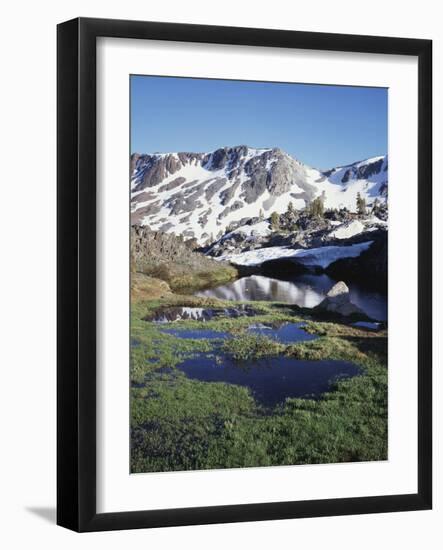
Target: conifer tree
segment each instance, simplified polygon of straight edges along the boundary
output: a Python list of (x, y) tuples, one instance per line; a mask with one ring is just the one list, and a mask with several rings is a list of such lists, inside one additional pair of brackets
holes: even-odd
[(271, 229), (275, 231), (279, 229), (280, 223), (279, 219), (279, 215), (278, 213), (274, 211), (271, 215)]
[(375, 198), (372, 208), (372, 213), (375, 214), (377, 213), (380, 205), (379, 202), (378, 198)]
[(322, 218), (324, 215), (324, 204), (322, 196), (320, 196), (313, 200), (310, 205), (310, 209), (309, 212), (311, 216), (316, 217)]
[(365, 199), (361, 196), (360, 192), (358, 192), (356, 202), (357, 202), (356, 206), (357, 208), (357, 212), (359, 216), (364, 216), (366, 213), (366, 203)]

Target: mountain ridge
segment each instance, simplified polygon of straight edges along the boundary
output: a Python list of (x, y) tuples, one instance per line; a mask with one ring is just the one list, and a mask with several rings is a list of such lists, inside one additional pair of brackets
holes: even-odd
[(388, 172), (387, 155), (372, 158), (322, 172), (303, 163), (279, 148), (256, 148), (240, 145), (232, 147), (224, 147), (205, 153), (182, 152), (145, 154), (135, 153), (131, 154), (131, 223), (147, 226), (154, 230), (181, 234), (187, 239), (195, 239), (201, 244), (213, 241), (220, 237), (234, 224), (245, 223), (252, 218), (269, 217), (272, 212), (284, 213), (290, 201), (296, 210), (301, 210), (316, 197), (323, 195), (326, 208), (347, 208), (355, 211), (357, 193), (361, 194), (369, 205), (377, 198), (384, 203), (387, 198)]

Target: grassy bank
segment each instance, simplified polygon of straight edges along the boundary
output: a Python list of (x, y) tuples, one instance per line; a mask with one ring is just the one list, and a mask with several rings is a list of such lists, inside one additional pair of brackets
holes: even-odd
[[(204, 323), (204, 328), (232, 334), (233, 338), (228, 340), (184, 339), (162, 332), (158, 324), (143, 319), (155, 310), (171, 306), (215, 307), (234, 303), (176, 294), (161, 288), (156, 295), (133, 296), (131, 315), (131, 442), (131, 468), (133, 472), (242, 467), (375, 460), (387, 459), (387, 331), (373, 332), (355, 328), (339, 322), (320, 322), (298, 308), (276, 303), (264, 302), (250, 303), (257, 311), (256, 317), (215, 318)], [(237, 361), (278, 354), (308, 360), (339, 359), (356, 363), (361, 369), (361, 375), (337, 382), (321, 399), (289, 399), (272, 408), (264, 408), (245, 387), (220, 382), (210, 383), (191, 379), (175, 367), (184, 359), (198, 353), (217, 354), (220, 349)], [(318, 335), (318, 339), (293, 345), (280, 344), (265, 337), (248, 334), (244, 329), (252, 323), (278, 324), (282, 322), (306, 320), (307, 330)], [(202, 328), (202, 321), (185, 320), (174, 323), (174, 329)]]
[(203, 288), (219, 285), (234, 279), (238, 276), (237, 270), (228, 263), (216, 261), (195, 250), (183, 238), (170, 234), (152, 231), (146, 227), (134, 226), (131, 229), (131, 272), (135, 277), (140, 279), (145, 276), (153, 281), (160, 280), (167, 284), (171, 291), (180, 293), (193, 291)]
[(146, 268), (143, 273), (152, 279), (159, 279), (167, 283), (171, 290), (178, 293), (191, 293), (198, 290), (223, 284), (228, 282), (237, 278), (238, 274), (236, 268), (223, 264), (218, 264), (214, 261), (214, 266), (209, 270), (205, 270), (201, 271), (189, 269), (186, 265), (169, 265), (163, 264), (150, 269)]

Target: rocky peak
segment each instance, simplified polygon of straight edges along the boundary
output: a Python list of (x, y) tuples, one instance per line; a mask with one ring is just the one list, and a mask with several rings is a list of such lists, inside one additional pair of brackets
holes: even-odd
[[(325, 196), (325, 208), (345, 206), (351, 210), (355, 209), (357, 188), (361, 189), (360, 180), (354, 189), (350, 180), (343, 189), (344, 168), (334, 169), (329, 179), (322, 173), (301, 163), (279, 148), (255, 148), (244, 145), (231, 146), (222, 147), (207, 153), (186, 152), (145, 154), (134, 153), (131, 158), (131, 222), (158, 231), (183, 235), (185, 239), (196, 239), (200, 245), (207, 245), (221, 238), (229, 228), (240, 222), (244, 224), (256, 217), (267, 220), (275, 210), (279, 215), (285, 213), (291, 201), (295, 211), (302, 211), (315, 197)], [(383, 182), (378, 175), (370, 175), (373, 180), (365, 188), (365, 195), (372, 200), (378, 195), (383, 203), (386, 199), (387, 172), (383, 172), (386, 160), (382, 160)], [(373, 163), (366, 161), (351, 166), (361, 175), (367, 175), (376, 169), (372, 165), (381, 159), (373, 159)]]
[(220, 148), (212, 152), (205, 155), (201, 164), (208, 170), (217, 170), (227, 167), (231, 169), (240, 162), (241, 159), (247, 155), (248, 149), (247, 145), (240, 145), (240, 146)]
[(362, 180), (387, 182), (388, 160), (387, 154), (386, 156), (375, 157), (353, 163), (352, 164), (331, 169), (323, 172), (324, 176), (329, 178), (336, 183), (346, 184), (351, 181), (356, 180)]

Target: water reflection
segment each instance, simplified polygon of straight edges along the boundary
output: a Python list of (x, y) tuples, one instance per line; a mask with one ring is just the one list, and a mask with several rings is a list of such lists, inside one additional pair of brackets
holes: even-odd
[[(196, 295), (236, 301), (275, 301), (293, 304), (303, 307), (310, 308), (314, 307), (322, 301), (329, 290), (337, 281), (325, 274), (305, 274), (296, 276), (288, 280), (281, 280), (259, 275), (244, 277), (233, 282), (210, 289), (198, 292)], [(364, 289), (353, 283), (347, 283), (350, 290), (351, 301), (364, 311), (371, 318), (382, 321), (387, 321), (387, 297), (379, 292)]]
[(222, 339), (226, 339), (230, 337), (230, 334), (225, 332), (221, 332), (209, 329), (163, 329), (161, 332), (172, 335), (179, 338), (186, 339), (208, 339), (213, 340)]
[(359, 374), (359, 368), (350, 362), (330, 360), (312, 361), (297, 360), (290, 357), (268, 357), (238, 364), (225, 355), (220, 357), (197, 354), (178, 365), (178, 369), (182, 371), (190, 378), (208, 382), (223, 382), (245, 386), (251, 389), (256, 399), (266, 406), (272, 406), (284, 401), (286, 397), (319, 396), (330, 389), (331, 383), (339, 378), (348, 378)]
[(291, 344), (299, 342), (308, 341), (318, 338), (318, 336), (307, 332), (303, 329), (304, 323), (284, 323), (279, 326), (275, 327), (264, 324), (259, 324), (248, 326), (248, 332), (270, 338), (284, 344)]
[(217, 317), (236, 318), (246, 316), (250, 317), (256, 315), (256, 311), (251, 307), (247, 305), (240, 305), (230, 308), (210, 308), (173, 306), (169, 307), (161, 308), (150, 313), (142, 319), (146, 321), (152, 321), (160, 324), (173, 322), (183, 320), (192, 320), (205, 322)]
[[(247, 329), (248, 333), (264, 336), (285, 344), (290, 344), (305, 341), (310, 341), (319, 337), (306, 331), (302, 328), (306, 325), (301, 322), (297, 323), (282, 323), (277, 326), (273, 326), (261, 323), (250, 325)], [(183, 339), (197, 339), (224, 340), (233, 336), (229, 333), (205, 328), (197, 329), (165, 328), (160, 332), (167, 334)]]

